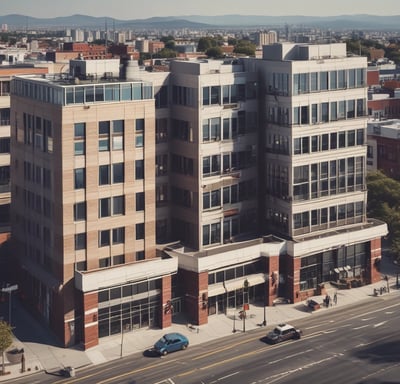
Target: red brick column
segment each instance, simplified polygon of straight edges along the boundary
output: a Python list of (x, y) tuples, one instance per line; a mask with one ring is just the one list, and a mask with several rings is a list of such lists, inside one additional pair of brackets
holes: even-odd
[(200, 325), (209, 323), (208, 322), (208, 272), (202, 272), (198, 274), (199, 282), (199, 298), (197, 307), (198, 309), (198, 320), (197, 324)]
[(267, 306), (273, 305), (273, 300), (278, 297), (279, 274), (279, 256), (269, 256), (266, 261), (267, 262), (266, 269), (266, 273), (268, 273), (267, 292), (266, 291), (267, 297)]
[(183, 287), (185, 294), (185, 304), (186, 310), (189, 316), (189, 319), (193, 324), (200, 325), (208, 323), (208, 272), (202, 272), (200, 273), (179, 269), (179, 275), (183, 283)]
[(377, 238), (370, 241), (370, 254), (367, 259), (367, 263), (366, 276), (367, 283), (373, 283), (377, 282), (381, 280), (381, 273), (379, 269), (379, 266), (381, 259), (382, 254), (381, 249), (381, 238)]
[(291, 301), (293, 303), (299, 302), (303, 300), (300, 290), (300, 276), (301, 258), (294, 258), (288, 254), (286, 257), (287, 273), (286, 284), (287, 290), (286, 292), (287, 296)]
[(98, 344), (98, 292), (91, 292), (83, 295), (83, 311), (84, 315), (83, 334), (83, 341), (85, 350)]
[(172, 316), (173, 310), (171, 302), (171, 280), (172, 280), (171, 276), (164, 276), (162, 279), (161, 298), (160, 309), (161, 313), (160, 320), (161, 318), (160, 326), (162, 329), (171, 326), (172, 322)]

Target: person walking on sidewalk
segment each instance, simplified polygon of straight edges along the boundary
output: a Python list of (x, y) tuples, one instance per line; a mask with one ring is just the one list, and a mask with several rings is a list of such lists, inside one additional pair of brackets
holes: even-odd
[(335, 292), (333, 297), (333, 301), (336, 306), (337, 304), (337, 293)]

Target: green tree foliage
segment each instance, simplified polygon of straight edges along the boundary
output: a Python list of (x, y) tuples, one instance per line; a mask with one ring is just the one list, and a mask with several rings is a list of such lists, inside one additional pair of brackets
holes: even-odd
[(221, 47), (219, 46), (215, 47), (212, 47), (206, 50), (205, 53), (208, 57), (215, 58), (223, 58), (224, 56), (224, 54)]
[(247, 56), (255, 56), (255, 52), (256, 48), (255, 44), (252, 43), (248, 40), (242, 39), (244, 40), (239, 40), (235, 46), (234, 51), (234, 52), (239, 54), (243, 54)]
[(389, 230), (389, 238), (391, 245), (391, 250), (395, 256), (396, 259), (400, 261), (400, 182), (388, 177), (381, 172), (378, 171), (369, 173), (367, 178), (368, 192), (368, 215), (386, 222)]
[(166, 42), (165, 43), (165, 49), (175, 50), (176, 45), (175, 40), (170, 40)]
[(209, 37), (201, 37), (198, 42), (197, 51), (201, 52), (205, 52), (209, 49), (217, 46), (217, 40), (213, 38)]
[(166, 48), (162, 48), (158, 53), (153, 55), (153, 58), (174, 58), (177, 56), (177, 52), (174, 50)]
[(349, 39), (345, 41), (346, 43), (348, 52), (358, 55), (361, 53), (362, 56), (367, 56), (370, 60), (370, 55), (369, 48), (382, 49), (385, 51), (385, 57), (389, 59), (394, 61), (396, 64), (400, 64), (400, 44), (396, 41), (391, 41), (391, 44), (389, 46), (385, 46), (378, 42), (373, 40), (367, 39)]
[(173, 36), (171, 35), (167, 35), (169, 36), (164, 36), (160, 38), (160, 41), (166, 43), (170, 41), (174, 41), (175, 40)]
[(2, 370), (3, 374), (5, 373), (4, 356), (4, 352), (11, 346), (13, 339), (12, 330), (11, 326), (7, 323), (3, 321), (0, 321), (0, 351), (2, 354)]
[(237, 39), (233, 38), (228, 38), (228, 43), (229, 45), (233, 45), (233, 46), (237, 44)]

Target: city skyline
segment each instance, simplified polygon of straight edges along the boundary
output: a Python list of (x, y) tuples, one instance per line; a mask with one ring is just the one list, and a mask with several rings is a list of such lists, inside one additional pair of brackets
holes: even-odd
[(336, 16), (354, 14), (371, 14), (383, 16), (400, 15), (400, 3), (396, 0), (386, 0), (380, 3), (370, 0), (358, 0), (351, 2), (340, 0), (333, 2), (327, 1), (323, 2), (316, 0), (305, 0), (301, 3), (285, 0), (275, 3), (269, 3), (267, 7), (262, 0), (250, 0), (245, 3), (222, 0), (216, 3), (210, 0), (204, 0), (199, 4), (178, 0), (171, 0), (167, 2), (155, 0), (150, 3), (125, 0), (116, 0), (111, 5), (108, 1), (100, 0), (89, 0), (83, 1), (71, 0), (67, 2), (55, 2), (51, 0), (37, 0), (33, 2), (26, 0), (3, 0), (1, 15), (18, 14), (40, 18), (48, 18), (68, 16), (79, 14), (97, 17), (107, 16), (122, 20), (143, 19), (154, 17), (201, 15), (207, 16), (214, 15), (229, 15), (236, 14), (246, 16), (254, 15), (277, 16), (301, 15), (310, 16)]

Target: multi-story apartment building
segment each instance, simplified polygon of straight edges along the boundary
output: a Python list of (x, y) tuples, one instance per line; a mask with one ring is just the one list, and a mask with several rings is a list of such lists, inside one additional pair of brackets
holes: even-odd
[(169, 326), (174, 312), (185, 311), (192, 323), (205, 324), (209, 315), (232, 312), (253, 303), (270, 306), (278, 296), (284, 296), (294, 302), (324, 290), (324, 283), (348, 286), (373, 282), (381, 278), (376, 266), (381, 254), (381, 237), (387, 233), (386, 224), (366, 217), (366, 58), (347, 56), (345, 44), (319, 45), (276, 44), (264, 47), (263, 59), (171, 61), (169, 72), (142, 72), (129, 61), (122, 79), (114, 61), (72, 61), (70, 77), (50, 78), (18, 77), (13, 83), (12, 112), (12, 207), (13, 235), (23, 273), (23, 286), (31, 301), (67, 345), (82, 340), (86, 348), (95, 345), (100, 337), (143, 326)]
[[(168, 325), (171, 314), (162, 310), (162, 304), (171, 298), (171, 274), (177, 271), (176, 259), (157, 255), (155, 244), (156, 215), (155, 198), (155, 105), (152, 85), (141, 81), (119, 80), (119, 60), (91, 61), (71, 61), (71, 72), (75, 77), (22, 77), (14, 79), (11, 106), (13, 111), (12, 160), (12, 231), (16, 254), (19, 258), (21, 282), (19, 286), (26, 300), (43, 318), (67, 346), (81, 341), (86, 348), (97, 343), (98, 338), (138, 327)], [(94, 81), (98, 75), (107, 73), (107, 80)]]
[(12, 77), (16, 75), (27, 74), (44, 74), (48, 72), (48, 67), (37, 67), (27, 64), (13, 64), (11, 65), (4, 65), (0, 66), (0, 234), (0, 244), (9, 237), (10, 229), (10, 215), (9, 215), (11, 195), (10, 184), (10, 85)]

